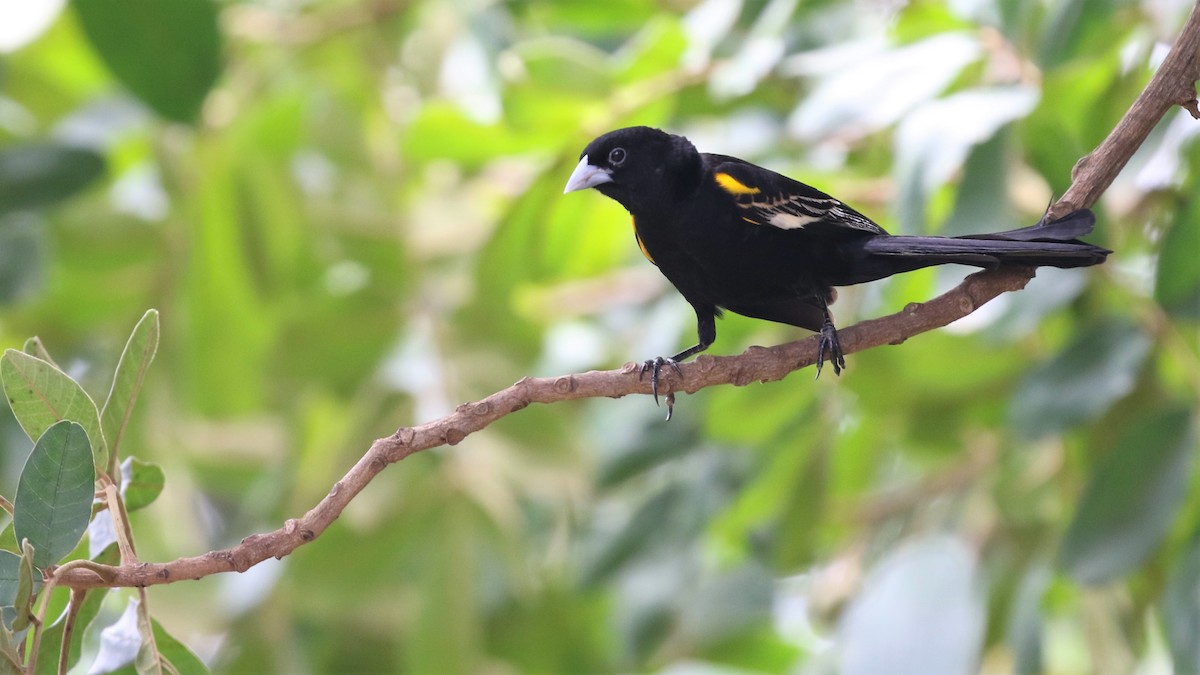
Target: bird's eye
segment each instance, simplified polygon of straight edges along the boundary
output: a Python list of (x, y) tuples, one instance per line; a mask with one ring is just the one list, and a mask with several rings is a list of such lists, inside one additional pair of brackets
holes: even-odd
[(609, 164), (614, 167), (619, 166), (626, 160), (627, 153), (623, 148), (617, 147), (610, 151), (608, 158)]

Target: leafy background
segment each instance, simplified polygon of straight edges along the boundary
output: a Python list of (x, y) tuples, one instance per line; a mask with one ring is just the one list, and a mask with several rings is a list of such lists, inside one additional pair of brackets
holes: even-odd
[[(613, 127), (646, 123), (686, 133), (703, 149), (746, 157), (834, 192), (896, 232), (972, 233), (1030, 223), (1068, 184), (1072, 164), (1103, 138), (1145, 83), (1191, 7), (1185, 0), (1007, 0), (884, 2), (681, 0), (612, 2), (78, 0), (0, 5), (0, 348), (38, 334), (65, 370), (101, 400), (127, 332), (149, 306), (161, 310), (162, 344), (123, 447), (165, 468), (164, 496), (131, 516), (142, 559), (165, 560), (228, 546), (308, 509), (375, 438), (435, 417), (525, 376), (614, 367), (691, 344), (690, 310), (640, 257), (621, 208), (593, 193), (563, 196), (560, 189), (587, 140)], [(1118, 251), (1103, 268), (1042, 271), (1025, 291), (1003, 297), (950, 328), (851, 357), (847, 373), (813, 382), (807, 370), (778, 383), (709, 389), (683, 398), (671, 424), (643, 396), (527, 408), (455, 447), (421, 453), (386, 471), (317, 542), (247, 572), (151, 589), (148, 601), (161, 624), (220, 672), (599, 672), (615, 670), (865, 672), (1119, 672), (1200, 669), (1200, 498), (1194, 461), (1200, 376), (1200, 154), (1195, 123), (1181, 110), (1167, 117), (1101, 202), (1095, 242)], [(896, 310), (955, 284), (964, 270), (925, 270), (841, 293), (839, 324)], [(730, 316), (719, 325), (718, 354), (799, 338), (797, 330)], [(0, 413), (0, 493), (11, 496), (31, 444), (6, 410)], [(117, 619), (116, 599), (93, 625)]]

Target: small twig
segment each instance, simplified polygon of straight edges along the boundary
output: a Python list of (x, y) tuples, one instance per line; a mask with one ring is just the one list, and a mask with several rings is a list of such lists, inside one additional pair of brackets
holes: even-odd
[(109, 514), (113, 521), (114, 529), (120, 553), (122, 566), (136, 564), (138, 560), (129, 523), (128, 516), (117, 486), (108, 477), (101, 477), (101, 483), (104, 489), (104, 497), (108, 507)]
[(76, 620), (89, 591), (85, 589), (79, 589), (71, 588), (67, 614), (65, 618), (58, 662), (58, 675), (66, 675), (68, 668), (71, 642), (75, 627)]
[[(72, 574), (77, 574), (74, 570), (86, 570), (96, 575), (101, 582), (107, 582), (112, 580), (115, 576), (114, 571), (120, 568), (118, 567), (110, 566), (87, 559), (78, 559), (69, 561), (58, 567), (53, 569), (53, 574), (61, 576), (68, 573)], [(106, 585), (106, 583), (96, 584), (101, 586)]]
[(46, 579), (41, 591), (36, 615), (32, 619), (32, 637), (30, 641), (27, 663), (25, 669), (29, 674), (37, 671), (36, 665), (39, 654), (41, 640), (45, 627), (45, 619), (48, 609), (49, 601), (56, 584), (56, 579), (52, 577)]
[(1051, 217), (1060, 217), (1076, 209), (1092, 206), (1112, 183), (1134, 153), (1145, 141), (1159, 121), (1175, 106), (1182, 106), (1195, 118), (1200, 119), (1195, 83), (1200, 79), (1200, 3), (1196, 3), (1172, 49), (1128, 111), (1099, 146), (1076, 163), (1072, 173), (1072, 186), (1050, 210)]

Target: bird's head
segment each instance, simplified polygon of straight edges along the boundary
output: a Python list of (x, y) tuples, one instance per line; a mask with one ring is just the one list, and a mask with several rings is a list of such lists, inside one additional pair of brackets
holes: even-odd
[(584, 150), (564, 189), (564, 193), (593, 188), (622, 204), (629, 212), (638, 213), (666, 205), (685, 196), (698, 183), (701, 163), (699, 153), (686, 138), (647, 127), (629, 127), (607, 133), (593, 140)]

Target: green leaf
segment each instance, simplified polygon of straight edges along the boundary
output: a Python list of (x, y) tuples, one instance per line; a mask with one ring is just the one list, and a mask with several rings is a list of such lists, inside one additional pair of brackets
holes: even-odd
[(103, 174), (105, 167), (104, 157), (91, 150), (44, 143), (11, 146), (0, 151), (0, 213), (43, 207), (62, 201), (80, 191)]
[(1195, 637), (1200, 634), (1200, 603), (1196, 603), (1200, 595), (1200, 531), (1197, 531), (1179, 557), (1167, 581), (1161, 608), (1165, 637), (1170, 651), (1175, 672), (1182, 673), (1200, 672), (1200, 642)]
[(1037, 56), (1038, 66), (1048, 70), (1063, 63), (1071, 56), (1092, 51), (1089, 47), (1118, 45), (1123, 43), (1134, 23), (1121, 17), (1122, 4), (1117, 0), (1066, 0), (1054, 4), (1053, 8), (1043, 25), (1044, 30)]
[[(44, 233), (35, 219), (21, 220), (14, 218), (0, 218), (0, 305), (18, 303), (37, 295), (44, 285), (45, 252)], [(0, 210), (3, 210), (3, 198), (0, 198)]]
[(973, 147), (992, 138), (1008, 124), (1027, 115), (1037, 103), (1038, 91), (1025, 86), (985, 87), (958, 92), (924, 104), (902, 120), (896, 135), (896, 174), (903, 198), (897, 209), (903, 232), (919, 232), (923, 229), (929, 199), (935, 190), (950, 180), (961, 168)]
[(35, 598), (35, 590), (34, 559), (36, 555), (36, 550), (33, 544), (27, 539), (21, 538), (22, 553), (18, 570), (18, 578), (17, 589), (14, 601), (14, 608), (15, 612), (11, 627), (15, 631), (21, 631), (28, 627), (30, 620), (30, 611)]
[[(12, 628), (16, 618), (20, 615), (27, 619), (32, 600), (37, 596), (33, 595), (42, 588), (42, 581), (40, 575), (31, 574), (29, 570), (24, 569), (25, 558), (10, 551), (0, 551), (0, 609), (2, 609), (2, 625), (7, 628)], [(24, 608), (19, 614), (16, 607)]]
[(17, 595), (19, 575), (19, 568), (21, 557), (9, 551), (0, 551), (0, 607), (12, 606)]
[(151, 308), (141, 318), (129, 338), (117, 366), (112, 385), (101, 415), (102, 430), (108, 442), (110, 456), (116, 457), (133, 407), (144, 380), (146, 372), (156, 353), (159, 336), (159, 316), (157, 310)]
[(52, 365), (34, 356), (10, 349), (0, 359), (0, 379), (14, 415), (29, 437), (36, 440), (55, 423), (64, 420), (74, 421), (84, 428), (90, 441), (97, 471), (106, 471), (108, 454), (98, 412), (92, 399), (75, 381)]
[(123, 483), (125, 506), (127, 511), (131, 512), (145, 507), (154, 502), (162, 492), (165, 481), (165, 476), (161, 467), (155, 463), (144, 462), (133, 457), (128, 457), (122, 465), (122, 474), (127, 478), (127, 482)]
[(9, 551), (0, 551), (0, 611), (3, 626), (10, 628), (16, 616), (14, 608), (17, 598), (20, 593), (21, 573), (21, 567), (22, 557)]
[(204, 100), (220, 73), (221, 67), (216, 5), (210, 0), (74, 0), (72, 4), (78, 14), (87, 37), (113, 74), (141, 100), (163, 117), (185, 123), (195, 121)]
[(997, 166), (1003, 166), (1009, 157), (1012, 135), (1007, 128), (1002, 128), (995, 136), (971, 149), (964, 163), (952, 214), (937, 233), (947, 236), (973, 234), (1010, 229), (1017, 218), (1009, 196), (1008, 173), (995, 171)]
[(1121, 322), (1112, 322), (1083, 328), (1078, 338), (1062, 350), (1054, 359), (1031, 370), (1018, 387), (1009, 411), (1010, 425), (1026, 438), (1037, 438), (1098, 417), (1116, 401), (1132, 391), (1138, 374), (1151, 346), (1151, 339), (1137, 325)]
[(38, 358), (60, 369), (49, 353), (44, 344), (38, 336), (34, 336), (27, 339), (24, 344), (22, 350), (25, 353)]
[[(123, 640), (139, 640), (140, 644), (133, 662), (128, 663), (111, 671), (115, 675), (143, 675), (147, 673), (177, 673), (181, 675), (205, 675), (210, 672), (200, 659), (189, 649), (166, 631), (157, 620), (149, 618), (153, 641), (149, 640), (140, 632), (146, 628), (140, 618), (136, 633), (131, 625), (114, 625), (109, 628), (117, 631), (113, 636), (115, 642), (118, 646), (110, 653), (100, 656), (106, 664), (116, 665), (113, 660), (125, 657)], [(141, 609), (136, 600), (131, 600), (131, 607), (137, 607), (140, 616)]]
[(1196, 265), (1196, 254), (1200, 249), (1200, 199), (1193, 199), (1187, 208), (1179, 209), (1174, 222), (1163, 238), (1160, 246), (1155, 287), (1155, 300), (1170, 312), (1185, 317), (1200, 318), (1200, 266)]
[(412, 161), (419, 162), (448, 159), (463, 167), (474, 168), (505, 154), (514, 154), (528, 150), (520, 138), (511, 133), (505, 126), (496, 124), (480, 124), (469, 119), (460, 109), (445, 101), (433, 101), (421, 108), (404, 137), (403, 155)]
[(95, 476), (88, 436), (83, 427), (73, 421), (61, 421), (49, 427), (36, 443), (21, 473), (14, 501), (14, 532), (18, 540), (27, 539), (35, 548), (34, 565), (43, 569), (56, 563), (75, 548), (87, 527), (91, 514)]
[(773, 579), (769, 570), (755, 563), (749, 563), (723, 573), (698, 585), (684, 598), (678, 630), (691, 644), (710, 645), (730, 639), (756, 625), (769, 623), (774, 587)]
[(611, 488), (693, 451), (697, 448), (695, 439), (677, 434), (664, 433), (656, 434), (657, 429), (653, 428), (647, 431), (645, 442), (616, 449), (602, 460), (598, 468), (595, 480), (597, 488), (602, 490)]
[(672, 485), (653, 495), (642, 505), (623, 528), (600, 546), (594, 553), (585, 560), (580, 577), (584, 588), (600, 585), (618, 572), (620, 568), (648, 548), (660, 537), (669, 521), (671, 512), (677, 508), (684, 496), (680, 488)]
[(1195, 449), (1195, 432), (1190, 409), (1180, 408), (1151, 413), (1123, 432), (1090, 477), (1074, 517), (1068, 527), (1059, 551), (1058, 566), (1081, 584), (1100, 584), (1123, 575), (1134, 567), (1163, 540), (1185, 497)]
[(170, 666), (169, 671), (181, 675), (205, 675), (210, 672), (201, 660), (186, 646), (166, 631), (158, 621), (152, 619), (153, 633), (159, 656), (163, 663)]

